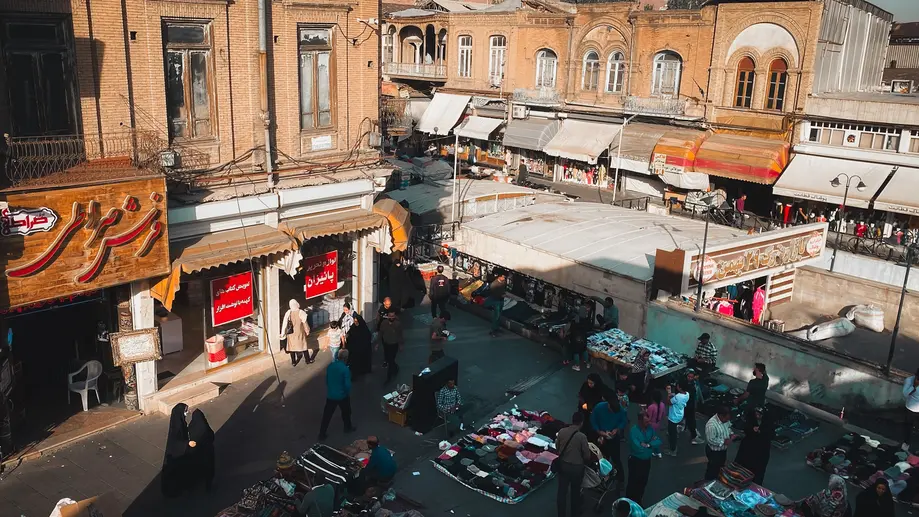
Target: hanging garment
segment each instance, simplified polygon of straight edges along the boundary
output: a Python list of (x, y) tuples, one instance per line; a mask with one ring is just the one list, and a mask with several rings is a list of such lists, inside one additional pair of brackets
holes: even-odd
[(729, 316), (734, 316), (734, 307), (732, 303), (728, 301), (724, 300), (718, 303), (717, 311), (721, 314)]
[(765, 289), (761, 285), (755, 292), (753, 298), (752, 311), (753, 309), (753, 323), (758, 324), (762, 324), (762, 318), (766, 300)]

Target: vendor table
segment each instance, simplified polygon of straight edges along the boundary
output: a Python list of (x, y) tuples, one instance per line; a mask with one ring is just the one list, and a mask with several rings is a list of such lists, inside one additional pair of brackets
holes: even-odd
[(655, 342), (633, 336), (619, 329), (611, 329), (592, 334), (588, 338), (587, 348), (590, 356), (623, 367), (630, 367), (640, 349), (645, 349), (651, 352), (649, 367), (652, 378), (657, 379), (686, 368), (687, 358)]
[[(770, 490), (754, 483), (749, 483), (742, 487), (728, 486), (720, 480), (699, 482), (686, 489), (684, 494), (675, 493), (645, 510), (648, 517), (681, 517), (685, 515), (677, 509), (682, 506), (687, 506), (697, 510), (703, 506), (707, 508), (709, 515), (721, 517), (745, 517), (753, 515), (759, 517), (800, 517), (793, 504), (784, 506), (776, 502), (776, 495)], [(786, 500), (782, 502), (791, 503)]]

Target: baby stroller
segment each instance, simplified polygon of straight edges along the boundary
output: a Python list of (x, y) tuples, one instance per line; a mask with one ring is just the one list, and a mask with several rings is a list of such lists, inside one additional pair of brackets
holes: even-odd
[(617, 471), (612, 464), (604, 458), (598, 447), (593, 443), (589, 443), (592, 459), (591, 464), (587, 465), (582, 483), (582, 491), (590, 490), (599, 495), (594, 507), (594, 511), (599, 514), (602, 510), (602, 504), (607, 495), (611, 493), (615, 493), (614, 498), (618, 497), (618, 493), (616, 478)]

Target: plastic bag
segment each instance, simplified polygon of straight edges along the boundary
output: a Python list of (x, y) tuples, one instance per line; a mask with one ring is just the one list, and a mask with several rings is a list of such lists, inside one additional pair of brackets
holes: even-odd
[(810, 328), (808, 332), (808, 341), (819, 341), (835, 337), (842, 337), (850, 334), (855, 331), (855, 326), (852, 322), (845, 318), (839, 318), (816, 325)]
[(873, 305), (856, 305), (846, 314), (846, 318), (854, 322), (856, 326), (866, 328), (875, 332), (883, 332), (884, 328), (884, 314), (882, 309)]

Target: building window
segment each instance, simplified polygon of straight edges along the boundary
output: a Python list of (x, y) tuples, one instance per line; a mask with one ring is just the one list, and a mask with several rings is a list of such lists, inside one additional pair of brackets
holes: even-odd
[(679, 95), (679, 91), (682, 65), (682, 61), (678, 54), (668, 51), (658, 53), (654, 58), (653, 62), (652, 95), (667, 96), (675, 97)]
[(898, 68), (897, 67), (897, 60), (892, 60), (891, 59), (889, 68), (894, 69)]
[(908, 150), (909, 153), (915, 153), (919, 154), (919, 130), (911, 130), (910, 133), (910, 144)]
[(382, 57), (382, 63), (391, 63), (395, 61), (394, 46), (396, 31), (395, 26), (390, 26), (383, 38)]
[(896, 128), (824, 122), (811, 122), (808, 141), (827, 145), (853, 147), (876, 150), (897, 151), (899, 146), (901, 130)]
[(8, 84), (9, 112), (12, 136), (43, 136), (76, 134), (77, 108), (76, 84), (73, 70), (72, 29), (67, 21), (48, 18), (8, 20), (4, 23), (2, 36)]
[(625, 74), (625, 63), (623, 53), (617, 51), (611, 54), (608, 60), (607, 71), (606, 92), (613, 93), (621, 93), (623, 89)]
[(600, 63), (599, 62), (599, 56), (595, 51), (590, 51), (585, 54), (583, 63), (582, 80), (582, 89), (588, 91), (596, 91), (598, 87)]
[(213, 107), (211, 77), (212, 57), (210, 25), (205, 23), (166, 22), (164, 28), (164, 38), (166, 46), (166, 86), (167, 114), (170, 138), (206, 138), (214, 136), (214, 128), (212, 123)]
[(503, 75), (503, 69), (505, 61), (507, 42), (505, 37), (500, 35), (495, 35), (490, 37), (489, 79), (492, 85), (500, 85)]
[(549, 88), (554, 88), (556, 84), (557, 56), (552, 50), (543, 49), (537, 53), (536, 64), (536, 87)]
[(332, 118), (331, 56), (332, 52), (332, 33), (330, 28), (310, 28), (304, 27), (299, 30), (300, 93), (301, 130), (331, 127), (333, 123)]
[(458, 42), (458, 76), (466, 78), (471, 77), (472, 53), (472, 36), (460, 36)]
[(744, 57), (738, 64), (738, 68), (736, 82), (734, 107), (746, 108), (750, 108), (752, 104), (753, 89), (755, 76), (755, 65), (752, 59), (748, 57)]
[(787, 63), (782, 59), (775, 59), (770, 66), (769, 84), (766, 109), (775, 110), (783, 110), (788, 76), (787, 69)]

